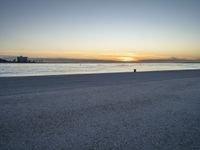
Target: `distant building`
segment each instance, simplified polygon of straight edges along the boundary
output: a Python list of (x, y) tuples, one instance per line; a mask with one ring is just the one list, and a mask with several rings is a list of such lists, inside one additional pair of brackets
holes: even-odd
[(18, 58), (17, 56), (17, 62), (20, 63), (28, 63), (29, 61), (28, 62), (28, 57), (19, 56)]

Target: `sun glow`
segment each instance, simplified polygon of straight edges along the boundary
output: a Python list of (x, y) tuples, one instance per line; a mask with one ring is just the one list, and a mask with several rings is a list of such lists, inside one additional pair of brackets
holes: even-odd
[(130, 62), (135, 60), (131, 57), (127, 57), (125, 56), (123, 57), (119, 57), (119, 60), (125, 62)]

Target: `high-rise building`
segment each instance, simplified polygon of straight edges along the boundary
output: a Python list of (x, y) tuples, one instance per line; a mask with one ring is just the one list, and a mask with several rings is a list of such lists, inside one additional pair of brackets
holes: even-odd
[(17, 62), (20, 63), (27, 63), (28, 61), (28, 57), (19, 56), (18, 58), (17, 56)]

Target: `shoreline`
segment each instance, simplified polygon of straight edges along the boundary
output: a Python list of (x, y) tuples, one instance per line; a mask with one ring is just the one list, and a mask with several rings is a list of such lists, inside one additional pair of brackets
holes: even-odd
[(138, 74), (143, 73), (141, 74), (146, 73), (159, 73), (164, 72), (162, 73), (166, 72), (164, 73), (171, 72), (178, 72), (193, 71), (200, 71), (200, 69), (184, 69), (182, 70), (165, 70), (149, 71), (138, 71), (137, 69), (137, 72), (132, 71), (128, 72), (112, 72), (96, 73), (85, 73), (69, 74), (60, 74), (44, 75), (26, 75), (22, 76), (24, 75), (14, 76), (0, 76), (0, 78), (21, 78), (26, 77), (24, 78), (31, 77), (56, 77), (71, 76), (89, 75), (108, 75), (123, 74), (136, 74), (140, 73)]

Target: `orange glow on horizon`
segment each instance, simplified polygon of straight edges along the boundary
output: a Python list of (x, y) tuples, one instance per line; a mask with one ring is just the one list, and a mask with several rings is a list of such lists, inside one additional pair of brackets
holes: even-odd
[(130, 62), (135, 60), (131, 57), (124, 56), (117, 58), (120, 60), (118, 61), (126, 62)]
[(5, 53), (1, 53), (1, 55), (13, 56), (17, 56), (21, 55), (33, 58), (57, 58), (81, 59), (86, 59), (101, 60), (112, 61), (131, 62), (135, 62), (145, 60), (152, 60), (152, 59), (156, 60), (171, 59), (175, 58), (180, 59), (196, 59), (192, 57), (188, 58), (186, 58), (182, 57), (182, 58), (174, 56), (156, 55), (135, 54), (133, 53), (109, 53), (91, 52), (87, 52), (69, 51), (62, 51), (46, 50), (42, 51), (6, 51)]

